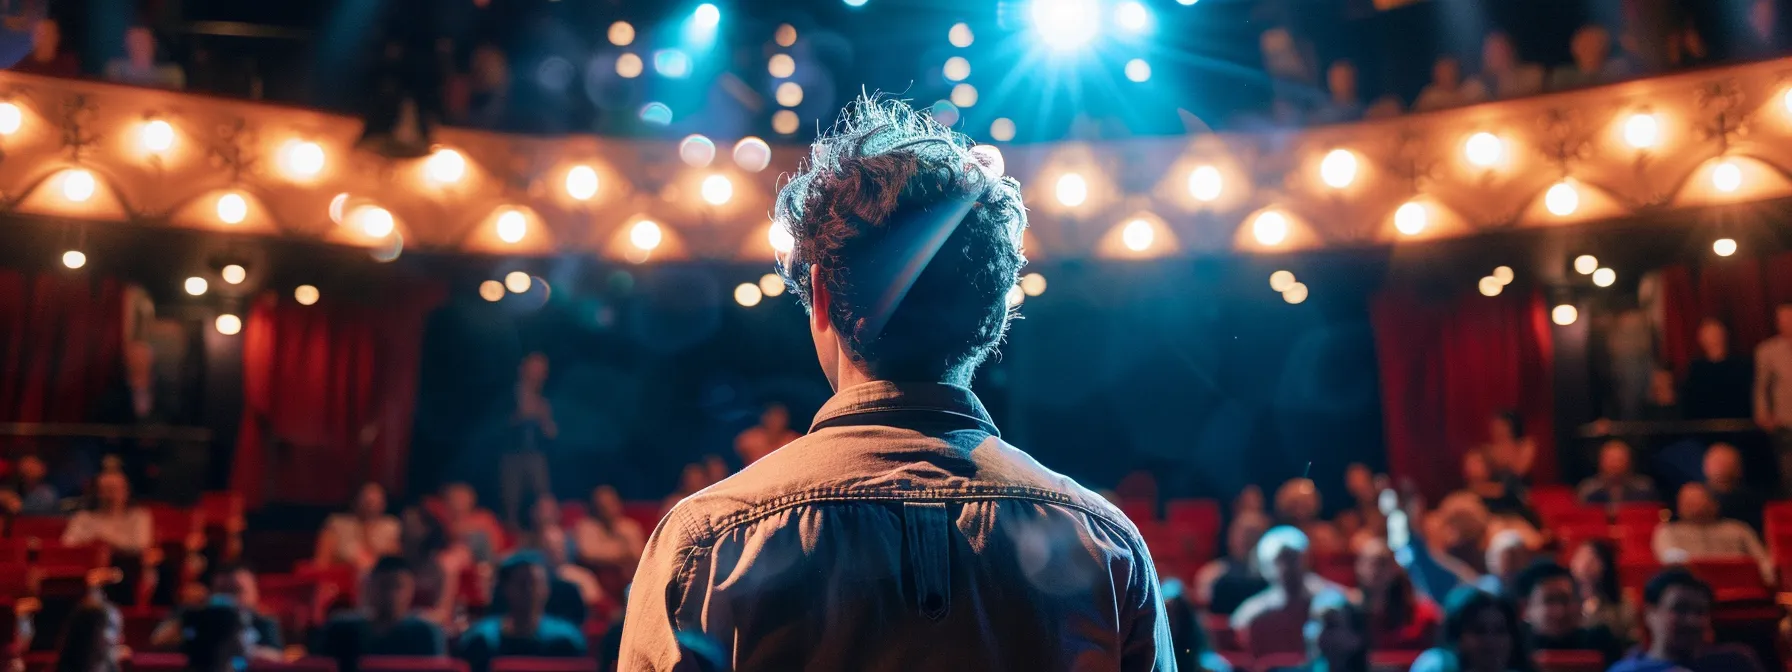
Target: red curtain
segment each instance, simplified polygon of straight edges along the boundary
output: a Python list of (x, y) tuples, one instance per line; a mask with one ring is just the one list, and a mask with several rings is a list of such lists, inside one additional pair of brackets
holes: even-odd
[(1698, 323), (1713, 317), (1728, 326), (1733, 353), (1750, 356), (1758, 344), (1775, 333), (1774, 312), (1778, 304), (1792, 302), (1792, 253), (1783, 253), (1766, 259), (1736, 258), (1720, 260), (1695, 268), (1677, 264), (1662, 270), (1663, 326), (1662, 351), (1664, 357), (1681, 375), (1699, 354), (1696, 338)]
[(272, 503), (341, 505), (366, 480), (380, 483), (396, 494), (401, 492), (413, 420), (422, 333), (427, 313), (442, 299), (440, 290), (400, 292), (374, 306), (326, 299), (315, 306), (301, 306), (289, 298), (268, 293), (255, 300), (243, 331), (243, 414), (232, 471), (232, 488), (242, 493), (250, 506)]
[(0, 269), (0, 422), (85, 422), (94, 418), (94, 406), (119, 377), (125, 313), (123, 288), (113, 279), (96, 279), (78, 272), (30, 275), (14, 270)]
[(1386, 293), (1372, 300), (1371, 315), (1379, 363), (1390, 471), (1394, 476), (1411, 478), (1433, 502), (1461, 483), (1461, 457), (1486, 441), (1489, 419), (1497, 411), (1517, 409), (1539, 450), (1532, 477), (1540, 483), (1553, 479), (1556, 471), (1553, 426), (1553, 344), (1547, 307), (1540, 294), (1512, 294), (1489, 298), (1476, 295), (1445, 300), (1425, 299), (1409, 293)]

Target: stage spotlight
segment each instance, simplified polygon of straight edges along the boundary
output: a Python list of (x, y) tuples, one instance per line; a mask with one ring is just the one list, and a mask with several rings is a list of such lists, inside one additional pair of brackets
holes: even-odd
[(1253, 236), (1262, 246), (1275, 246), (1284, 242), (1289, 232), (1289, 224), (1285, 216), (1279, 212), (1273, 210), (1260, 213), (1254, 220), (1252, 224)]
[(1134, 0), (1128, 0), (1116, 6), (1115, 21), (1118, 26), (1127, 32), (1138, 33), (1143, 32), (1149, 28), (1151, 19), (1149, 12), (1143, 4)]
[(773, 250), (780, 254), (788, 254), (793, 248), (795, 243), (793, 235), (789, 232), (786, 226), (774, 220), (768, 230), (768, 243)]
[(1584, 254), (1576, 257), (1573, 261), (1573, 267), (1576, 272), (1583, 275), (1589, 275), (1596, 271), (1599, 266), (1597, 258), (1592, 255)]
[(236, 264), (229, 264), (222, 268), (220, 274), (221, 278), (227, 283), (232, 285), (236, 285), (240, 284), (246, 280), (246, 270), (243, 266)]
[(84, 203), (93, 197), (97, 188), (96, 179), (92, 173), (86, 169), (74, 168), (62, 172), (60, 182), (62, 196), (68, 201), (75, 203)]
[(1503, 153), (1503, 143), (1498, 137), (1488, 132), (1478, 132), (1469, 137), (1464, 147), (1467, 160), (1473, 165), (1484, 168), (1493, 166), (1499, 161)]
[(70, 250), (64, 252), (61, 258), (63, 264), (70, 269), (78, 269), (83, 267), (87, 261), (86, 256), (83, 252), (76, 250)]
[(707, 167), (715, 159), (716, 149), (714, 143), (705, 136), (700, 134), (692, 134), (684, 138), (679, 144), (678, 151), (680, 158), (686, 165), (696, 168)]
[(1081, 175), (1076, 173), (1068, 173), (1058, 179), (1055, 186), (1055, 194), (1057, 199), (1062, 205), (1073, 208), (1081, 205), (1087, 200), (1087, 183)]
[(1099, 6), (1095, 0), (1033, 0), (1029, 13), (1036, 33), (1048, 47), (1058, 50), (1072, 50), (1082, 47), (1094, 37), (1100, 23)]
[(1035, 297), (1042, 295), (1047, 288), (1047, 280), (1041, 273), (1033, 272), (1025, 275), (1021, 278), (1018, 285), (1026, 296)]
[(1580, 204), (1580, 197), (1575, 187), (1571, 184), (1564, 180), (1550, 187), (1545, 194), (1545, 206), (1548, 211), (1557, 216), (1567, 216), (1573, 214), (1578, 208)]
[(1738, 250), (1738, 244), (1734, 239), (1728, 238), (1721, 238), (1713, 242), (1713, 252), (1719, 256), (1726, 257), (1733, 255)]
[(989, 133), (992, 139), (1003, 142), (1012, 140), (1016, 134), (1016, 127), (1014, 122), (1010, 119), (1005, 117), (994, 120), (991, 124)]
[(1515, 277), (1514, 270), (1509, 266), (1502, 265), (1497, 267), (1493, 270), (1492, 276), (1503, 286), (1512, 283)]
[(1151, 68), (1148, 62), (1140, 58), (1135, 58), (1128, 61), (1124, 67), (1124, 73), (1128, 80), (1137, 83), (1143, 83), (1149, 80), (1151, 76)]
[(1743, 176), (1739, 165), (1733, 161), (1727, 159), (1720, 162), (1713, 167), (1711, 174), (1712, 183), (1714, 188), (1721, 192), (1728, 193), (1733, 193), (1741, 187)]
[(507, 274), (504, 279), (504, 286), (509, 292), (520, 294), (528, 291), (533, 284), (532, 278), (528, 273), (521, 271), (514, 271)]
[(797, 30), (790, 24), (780, 24), (776, 29), (774, 35), (774, 40), (776, 44), (782, 47), (789, 47), (793, 46), (797, 39), (798, 35)]
[(1203, 202), (1211, 202), (1215, 200), (1221, 195), (1223, 186), (1223, 179), (1219, 171), (1211, 165), (1202, 165), (1191, 171), (1188, 180), (1188, 188), (1191, 195), (1196, 199)]
[(0, 102), (0, 135), (10, 136), (15, 133), (21, 128), (23, 119), (22, 109), (17, 104), (10, 102)]
[(952, 103), (960, 108), (971, 107), (977, 103), (978, 99), (978, 91), (974, 86), (968, 83), (959, 83), (953, 88), (949, 98)]
[(763, 300), (763, 293), (761, 288), (755, 283), (740, 283), (735, 289), (733, 293), (734, 299), (740, 306), (750, 308), (758, 305)]
[(616, 21), (610, 25), (607, 36), (611, 44), (618, 46), (627, 46), (633, 42), (635, 38), (635, 29), (631, 24), (625, 21)]
[(1295, 274), (1287, 270), (1279, 270), (1272, 273), (1269, 279), (1269, 283), (1272, 290), (1278, 293), (1286, 291), (1290, 287), (1297, 281)]
[(1325, 156), (1320, 165), (1321, 180), (1327, 185), (1335, 189), (1341, 189), (1349, 186), (1355, 179), (1358, 169), (1358, 161), (1354, 153), (1346, 149), (1334, 149)]
[(798, 131), (800, 124), (800, 119), (794, 111), (785, 108), (773, 114), (772, 119), (773, 131), (783, 135), (791, 135)]
[(1155, 232), (1150, 223), (1142, 219), (1136, 219), (1129, 222), (1122, 230), (1122, 242), (1129, 249), (1136, 252), (1143, 252), (1152, 246), (1155, 240)]
[(1648, 113), (1636, 113), (1626, 119), (1623, 129), (1623, 136), (1627, 144), (1636, 149), (1646, 149), (1655, 147), (1660, 141), (1660, 121), (1655, 115)]
[(1428, 211), (1422, 203), (1415, 201), (1409, 201), (1398, 207), (1394, 215), (1395, 226), (1399, 233), (1410, 236), (1423, 232), (1428, 227)]
[(961, 22), (953, 25), (950, 29), (948, 35), (949, 42), (952, 46), (960, 48), (966, 48), (972, 45), (974, 41), (974, 35), (970, 27), (965, 23)]
[(618, 76), (627, 79), (638, 77), (644, 71), (644, 64), (639, 55), (632, 53), (623, 53), (618, 56), (615, 65), (615, 70)]
[(513, 244), (520, 242), (526, 236), (528, 225), (527, 217), (520, 211), (513, 209), (509, 209), (499, 215), (495, 223), (496, 234), (503, 242)]
[(294, 289), (294, 300), (301, 305), (308, 306), (314, 305), (320, 299), (320, 293), (317, 287), (310, 285), (300, 285)]
[(658, 247), (663, 242), (663, 232), (658, 224), (650, 220), (642, 220), (634, 225), (630, 231), (629, 238), (632, 245), (643, 251), (650, 251)]
[(1299, 304), (1304, 302), (1309, 296), (1309, 287), (1303, 283), (1296, 282), (1282, 292), (1282, 296), (1287, 304)]
[(432, 152), (426, 160), (425, 171), (428, 178), (433, 182), (439, 185), (444, 185), (456, 183), (464, 177), (467, 165), (464, 156), (459, 152), (451, 148), (441, 147)]
[(221, 222), (232, 225), (241, 223), (246, 219), (248, 206), (244, 197), (236, 193), (227, 193), (220, 196), (216, 203), (215, 208), (216, 215)]
[(703, 199), (712, 205), (720, 206), (725, 204), (732, 198), (733, 192), (732, 182), (724, 175), (716, 174), (706, 177), (700, 186), (700, 192)]
[(796, 65), (793, 57), (788, 54), (782, 53), (778, 53), (773, 55), (768, 61), (768, 73), (775, 78), (788, 78), (793, 76)]
[(1599, 287), (1609, 287), (1614, 283), (1616, 278), (1614, 270), (1609, 268), (1598, 268), (1591, 274), (1592, 282)]
[(801, 85), (795, 82), (787, 81), (777, 85), (774, 97), (778, 104), (784, 107), (795, 107), (801, 104), (804, 96), (804, 91)]
[(290, 178), (303, 179), (315, 177), (324, 167), (327, 158), (322, 147), (315, 142), (293, 139), (283, 144), (279, 152), (279, 162), (281, 167)]
[(594, 197), (599, 187), (599, 179), (597, 173), (592, 167), (585, 165), (576, 165), (569, 170), (565, 180), (565, 189), (568, 195), (576, 200), (585, 201)]
[(194, 296), (200, 296), (206, 293), (209, 287), (209, 283), (203, 278), (195, 276), (186, 279), (183, 284), (184, 291), (188, 294)]
[(759, 288), (762, 294), (767, 297), (777, 297), (786, 291), (786, 286), (782, 277), (776, 273), (768, 273), (761, 276), (758, 283)]
[(154, 119), (145, 123), (141, 128), (139, 136), (140, 146), (147, 152), (158, 154), (168, 151), (172, 146), (175, 140), (175, 131), (167, 121), (159, 119)]
[(225, 313), (218, 316), (215, 320), (215, 328), (221, 334), (227, 336), (233, 336), (239, 334), (243, 326), (241, 320), (237, 315)]
[(714, 4), (708, 3), (703, 3), (696, 8), (692, 16), (693, 24), (701, 28), (713, 28), (719, 24), (721, 16), (719, 9)]
[(946, 79), (950, 81), (957, 82), (968, 78), (971, 68), (968, 60), (961, 56), (951, 56), (945, 63), (943, 69), (943, 74)]
[(1502, 293), (1505, 286), (1496, 276), (1485, 276), (1478, 281), (1478, 290), (1483, 296), (1492, 297), (1497, 296)]
[(1554, 307), (1551, 313), (1552, 321), (1559, 326), (1568, 326), (1574, 324), (1578, 318), (1578, 311), (1575, 306), (1567, 304), (1562, 304)]
[(478, 292), (481, 297), (489, 302), (496, 302), (504, 298), (506, 291), (504, 284), (496, 280), (486, 280), (479, 285)]

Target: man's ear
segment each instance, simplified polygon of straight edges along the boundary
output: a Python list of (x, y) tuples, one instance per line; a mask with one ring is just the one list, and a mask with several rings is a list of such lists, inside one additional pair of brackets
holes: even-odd
[(822, 280), (818, 265), (811, 264), (809, 272), (810, 278), (810, 317), (812, 325), (812, 329), (818, 333), (822, 333), (832, 329), (831, 321), (829, 317), (831, 305), (831, 295)]

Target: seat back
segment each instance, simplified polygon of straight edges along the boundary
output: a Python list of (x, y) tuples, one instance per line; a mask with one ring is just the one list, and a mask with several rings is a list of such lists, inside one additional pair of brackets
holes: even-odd
[(551, 658), (529, 657), (500, 657), (493, 660), (490, 668), (492, 672), (598, 672), (597, 660), (590, 658)]
[(9, 536), (18, 539), (39, 539), (49, 541), (60, 541), (69, 522), (67, 518), (56, 516), (20, 516), (13, 519), (9, 528)]
[(39, 546), (36, 552), (35, 563), (42, 567), (75, 568), (86, 570), (107, 566), (110, 562), (110, 552), (108, 548), (100, 544), (64, 545), (59, 543), (45, 542)]
[(326, 657), (308, 656), (297, 660), (286, 662), (259, 660), (251, 661), (248, 667), (249, 672), (338, 672), (338, 666), (336, 660)]
[(1760, 566), (1751, 559), (1702, 559), (1687, 564), (1687, 569), (1702, 580), (1709, 584), (1719, 601), (1760, 598), (1767, 596), (1767, 587), (1761, 574)]
[(1370, 667), (1373, 672), (1403, 672), (1410, 669), (1422, 652), (1415, 650), (1386, 650), (1384, 651), (1372, 651), (1370, 655)]
[(1533, 653), (1533, 660), (1540, 672), (1600, 672), (1606, 669), (1603, 655), (1600, 651), (1586, 650), (1544, 650)]
[(125, 668), (134, 672), (183, 672), (187, 666), (186, 656), (176, 653), (133, 652)]
[(361, 672), (469, 672), (469, 666), (464, 660), (445, 657), (407, 656), (364, 656), (359, 659), (358, 667)]

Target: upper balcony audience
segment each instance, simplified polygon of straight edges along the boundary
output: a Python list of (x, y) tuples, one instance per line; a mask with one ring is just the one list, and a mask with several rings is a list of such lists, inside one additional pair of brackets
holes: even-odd
[(1637, 65), (1628, 59), (1613, 54), (1611, 37), (1608, 30), (1598, 24), (1581, 27), (1573, 36), (1570, 47), (1572, 63), (1559, 66), (1550, 73), (1549, 86), (1551, 90), (1563, 90), (1616, 82), (1637, 75)]
[(1711, 445), (1705, 452), (1702, 467), (1706, 487), (1717, 501), (1720, 518), (1741, 521), (1757, 532), (1763, 531), (1763, 515), (1767, 499), (1743, 479), (1741, 453), (1732, 445), (1720, 442)]
[(1620, 504), (1638, 502), (1654, 502), (1660, 499), (1652, 480), (1634, 471), (1632, 450), (1628, 444), (1620, 440), (1611, 440), (1602, 445), (1598, 455), (1598, 472), (1581, 483), (1577, 491), (1578, 499), (1585, 504)]
[(1480, 91), (1484, 99), (1507, 99), (1535, 95), (1543, 90), (1544, 70), (1539, 64), (1522, 61), (1509, 35), (1499, 31), (1489, 32), (1482, 40), (1482, 69), (1473, 82)]
[(1437, 59), (1433, 65), (1431, 82), (1423, 88), (1413, 104), (1413, 110), (1422, 112), (1461, 106), (1480, 102), (1485, 99), (1486, 93), (1484, 89), (1471, 80), (1464, 79), (1460, 62), (1455, 57), (1445, 56)]
[(26, 57), (11, 68), (13, 71), (47, 76), (72, 78), (80, 75), (80, 62), (73, 52), (61, 50), (62, 37), (59, 22), (50, 18), (44, 18), (33, 27), (32, 38), (32, 50)]
[(1707, 559), (1751, 559), (1759, 564), (1764, 582), (1774, 584), (1775, 574), (1773, 560), (1754, 531), (1739, 521), (1720, 518), (1717, 504), (1708, 488), (1701, 483), (1688, 483), (1679, 491), (1676, 521), (1657, 527), (1652, 546), (1658, 560), (1667, 565)]
[(1577, 585), (1569, 569), (1551, 561), (1544, 560), (1523, 569), (1514, 580), (1512, 594), (1518, 603), (1522, 616), (1526, 645), (1530, 651), (1560, 650), (1597, 651), (1604, 656), (1606, 666), (1615, 662), (1625, 648), (1624, 642), (1610, 630), (1600, 624), (1583, 624), (1581, 601)]
[(146, 26), (133, 26), (126, 31), (124, 38), (125, 56), (105, 63), (104, 78), (109, 81), (139, 86), (180, 90), (186, 88), (186, 77), (184, 69), (180, 65), (159, 59), (158, 44), (152, 31)]
[(13, 477), (0, 487), (0, 509), (11, 515), (53, 515), (59, 513), (61, 503), (55, 486), (47, 481), (48, 471), (43, 459), (33, 454), (26, 454), (17, 460)]
[(1690, 363), (1680, 397), (1682, 401), (1682, 410), (1686, 418), (1696, 420), (1723, 418), (1746, 418), (1752, 416), (1750, 395), (1753, 385), (1754, 371), (1748, 357), (1731, 352), (1728, 330), (1721, 321), (1706, 318), (1698, 327), (1696, 338), (1699, 348), (1699, 356)]
[(398, 518), (388, 513), (385, 489), (377, 483), (365, 483), (358, 492), (351, 512), (333, 514), (327, 518), (318, 536), (314, 560), (318, 566), (351, 565), (363, 572), (371, 568), (379, 558), (400, 553), (401, 526)]
[(1644, 588), (1645, 616), (1649, 637), (1647, 646), (1634, 650), (1607, 672), (1671, 672), (1679, 670), (1741, 672), (1765, 672), (1759, 660), (1746, 650), (1727, 646), (1715, 646), (1708, 643), (1714, 594), (1710, 586), (1684, 570), (1670, 569), (1651, 579)]

